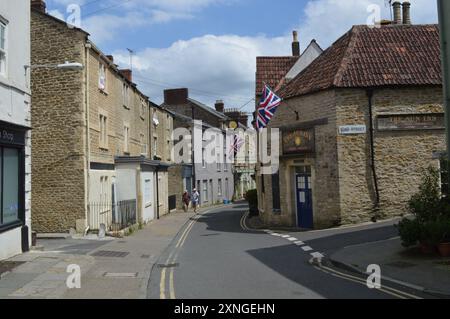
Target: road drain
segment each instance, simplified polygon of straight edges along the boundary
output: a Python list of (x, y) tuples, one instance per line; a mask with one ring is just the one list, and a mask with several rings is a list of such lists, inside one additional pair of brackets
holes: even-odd
[(90, 255), (92, 256), (99, 257), (110, 257), (123, 258), (129, 255), (129, 252), (111, 251), (98, 251)]
[(171, 264), (158, 264), (158, 267), (161, 268), (174, 268), (179, 267), (179, 263), (173, 263)]
[(136, 278), (138, 275), (138, 273), (113, 273), (107, 272), (102, 276), (109, 278)]

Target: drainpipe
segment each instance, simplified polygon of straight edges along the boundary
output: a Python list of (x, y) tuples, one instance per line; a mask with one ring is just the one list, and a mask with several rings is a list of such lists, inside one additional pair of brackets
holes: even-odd
[(196, 173), (195, 154), (195, 141), (194, 137), (195, 125), (195, 116), (194, 107), (195, 106), (191, 105), (191, 115), (192, 119), (191, 138), (192, 158), (192, 164), (193, 186), (192, 191), (195, 187), (196, 189)]
[(87, 218), (85, 233), (87, 233), (89, 226), (89, 213), (90, 208), (89, 204), (90, 192), (90, 129), (89, 106), (89, 54), (92, 46), (88, 40), (85, 45), (85, 106), (85, 112), (86, 132), (85, 136), (86, 142), (85, 148), (86, 154), (86, 161), (85, 184), (85, 189), (86, 191), (85, 198), (86, 220)]
[(370, 146), (371, 166), (374, 185), (375, 193), (375, 198), (374, 209), (379, 209), (380, 198), (378, 184), (378, 180), (375, 163), (375, 155), (374, 138), (373, 115), (373, 89), (368, 89), (367, 92), (369, 111), (369, 132)]

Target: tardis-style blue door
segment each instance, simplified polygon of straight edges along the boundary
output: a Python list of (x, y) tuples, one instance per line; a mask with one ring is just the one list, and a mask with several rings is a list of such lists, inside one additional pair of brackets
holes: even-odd
[(314, 226), (313, 221), (312, 189), (311, 178), (311, 169), (307, 167), (302, 167), (297, 170), (295, 177), (296, 185), (297, 216), (298, 227), (306, 229), (313, 229)]

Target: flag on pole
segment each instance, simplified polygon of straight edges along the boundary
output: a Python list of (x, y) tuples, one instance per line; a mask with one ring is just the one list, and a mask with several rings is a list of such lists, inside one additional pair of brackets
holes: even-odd
[(237, 155), (242, 147), (245, 143), (244, 139), (242, 138), (238, 135), (234, 135), (233, 141), (230, 147), (229, 156), (230, 160), (231, 159)]
[(267, 127), (270, 121), (273, 117), (278, 107), (281, 103), (282, 99), (275, 94), (266, 84), (263, 90), (262, 98), (259, 105), (257, 112), (257, 120), (256, 122), (258, 131), (262, 130), (263, 128)]

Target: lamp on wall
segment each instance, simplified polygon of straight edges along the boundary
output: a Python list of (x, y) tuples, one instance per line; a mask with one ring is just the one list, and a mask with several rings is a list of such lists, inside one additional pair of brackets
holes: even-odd
[(59, 64), (52, 64), (32, 65), (25, 65), (25, 71), (26, 73), (28, 69), (43, 68), (47, 68), (63, 70), (72, 71), (79, 71), (84, 69), (84, 66), (80, 63), (74, 62), (70, 62), (66, 61), (65, 63)]

